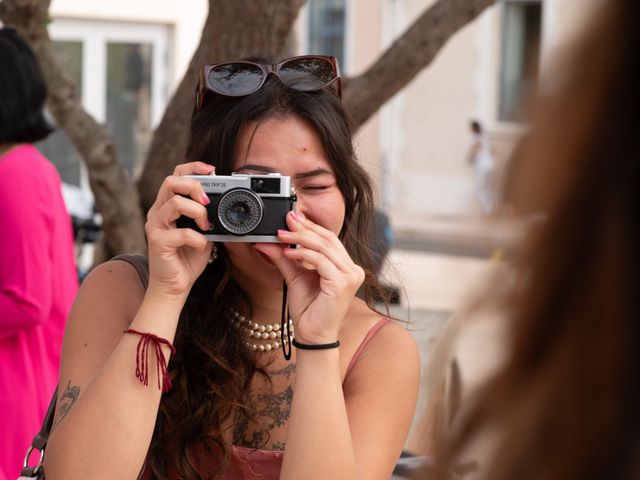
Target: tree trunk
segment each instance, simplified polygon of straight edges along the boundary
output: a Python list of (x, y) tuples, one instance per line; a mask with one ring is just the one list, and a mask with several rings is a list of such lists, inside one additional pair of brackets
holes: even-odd
[(291, 28), (305, 0), (282, 0), (275, 2), (264, 0), (209, 0), (209, 11), (199, 44), (191, 60), (187, 71), (174, 94), (160, 123), (154, 134), (144, 170), (138, 185), (144, 212), (151, 206), (163, 178), (170, 174), (176, 165), (185, 161), (184, 155), (188, 133), (188, 127), (193, 107), (195, 90), (201, 65), (237, 59), (253, 55), (280, 55), (285, 49)]
[(347, 108), (351, 115), (356, 129), (363, 125), (376, 111), (405, 86), (421, 71), (429, 65), (446, 42), (460, 29), (473, 20), (497, 0), (438, 0), (419, 17), (408, 30), (389, 47), (366, 72), (346, 82), (344, 95)]
[(48, 16), (49, 0), (3, 0), (0, 4), (0, 17), (5, 24), (13, 26), (19, 33), (29, 41), (40, 64), (48, 88), (48, 105), (60, 128), (64, 130), (84, 160), (88, 168), (90, 185), (94, 195), (97, 208), (102, 216), (106, 247), (109, 254), (124, 252), (145, 252), (146, 246), (143, 230), (143, 219), (137, 193), (117, 159), (112, 137), (107, 129), (95, 121), (83, 108), (77, 92), (77, 88), (63, 70), (56, 57), (46, 27)]

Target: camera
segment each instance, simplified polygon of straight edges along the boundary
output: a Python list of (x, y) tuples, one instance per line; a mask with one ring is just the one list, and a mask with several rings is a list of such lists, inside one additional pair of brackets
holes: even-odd
[(206, 175), (196, 175), (186, 176), (199, 181), (210, 200), (207, 209), (211, 230), (202, 231), (191, 218), (182, 215), (176, 222), (177, 226), (183, 228), (191, 228), (205, 235), (208, 240), (216, 242), (240, 242), (279, 243), (276, 230), (287, 229), (286, 214), (295, 208), (296, 196), (289, 176), (283, 176), (278, 173), (260, 175), (240, 174), (234, 173), (230, 176)]

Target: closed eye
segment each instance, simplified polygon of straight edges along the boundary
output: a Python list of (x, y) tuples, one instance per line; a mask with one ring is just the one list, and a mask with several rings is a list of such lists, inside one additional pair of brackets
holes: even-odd
[(328, 185), (312, 185), (300, 186), (296, 188), (299, 191), (320, 191), (328, 189), (332, 187), (334, 185), (330, 184)]

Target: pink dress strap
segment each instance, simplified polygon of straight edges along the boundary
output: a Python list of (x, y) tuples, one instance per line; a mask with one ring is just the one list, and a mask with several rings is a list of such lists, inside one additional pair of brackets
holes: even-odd
[(391, 322), (390, 318), (383, 317), (375, 324), (369, 330), (351, 359), (351, 360), (347, 368), (343, 382), (344, 383), (352, 369), (355, 365), (361, 354), (368, 343), (379, 330), (385, 325)]

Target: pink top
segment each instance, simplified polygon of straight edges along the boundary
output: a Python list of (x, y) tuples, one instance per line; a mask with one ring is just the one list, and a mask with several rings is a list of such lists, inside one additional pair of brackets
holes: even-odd
[(0, 436), (0, 480), (13, 480), (19, 475), (25, 453), (34, 435), (38, 432), (49, 402), (57, 383), (61, 344), (65, 322), (78, 288), (77, 272), (75, 267), (72, 225), (62, 197), (60, 177), (54, 166), (31, 145), (21, 145), (0, 156), (0, 422), (2, 429)]
[[(224, 480), (279, 480), (284, 452), (258, 449), (253, 449), (231, 445), (229, 466), (224, 476)], [(370, 339), (385, 325), (391, 321), (387, 318), (382, 318), (370, 329), (353, 356), (345, 374), (345, 381)], [(204, 465), (212, 462), (204, 448), (200, 447), (191, 452), (197, 463)], [(150, 470), (146, 468), (140, 478), (144, 480), (151, 479)], [(169, 466), (168, 478), (173, 479), (178, 478), (176, 473)]]

